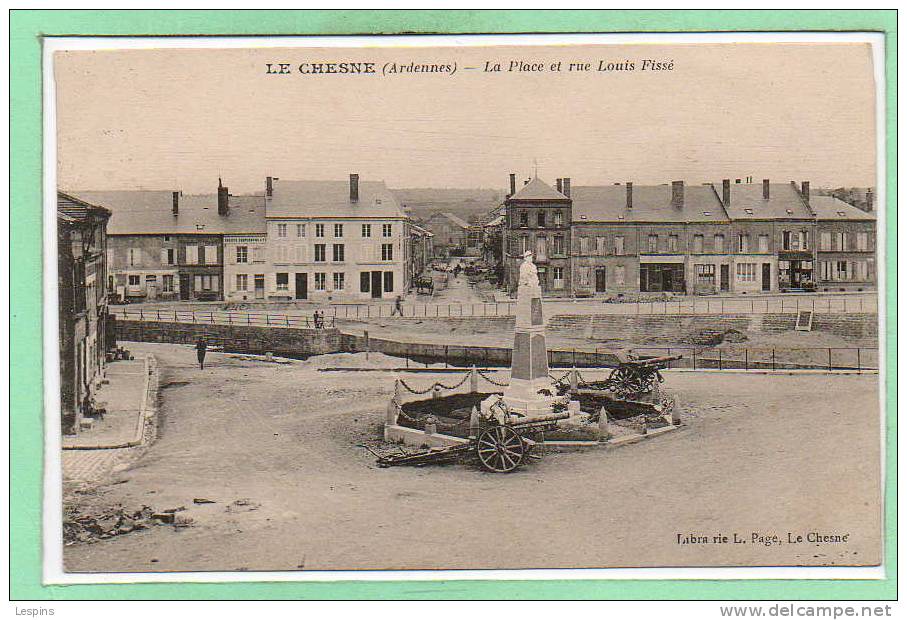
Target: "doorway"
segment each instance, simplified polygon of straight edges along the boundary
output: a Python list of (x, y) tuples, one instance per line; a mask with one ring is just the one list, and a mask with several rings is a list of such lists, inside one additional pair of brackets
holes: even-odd
[(180, 290), (179, 292), (180, 300), (189, 300), (190, 294), (191, 278), (189, 274), (180, 274)]
[(720, 264), (720, 290), (725, 292), (729, 291), (729, 264)]
[(606, 292), (606, 267), (599, 267), (595, 269), (595, 292), (597, 293)]
[(763, 292), (767, 292), (771, 290), (771, 263), (763, 263), (762, 266), (762, 279), (761, 277), (762, 284), (761, 288)]
[(307, 273), (295, 273), (295, 299), (307, 299)]
[(383, 275), (381, 271), (373, 271), (371, 274), (371, 297), (374, 299), (380, 299), (382, 296), (382, 279)]

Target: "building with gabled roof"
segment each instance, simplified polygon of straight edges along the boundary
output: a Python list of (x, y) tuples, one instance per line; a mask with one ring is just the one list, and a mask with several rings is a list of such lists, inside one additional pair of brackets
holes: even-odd
[(408, 290), (412, 282), (411, 223), (396, 198), (383, 181), (360, 180), (359, 174), (350, 174), (348, 181), (294, 181), (268, 177), (266, 181), (266, 272), (255, 275), (254, 289), (251, 282), (235, 281), (229, 298), (247, 297), (251, 292), (255, 298), (270, 300), (287, 300), (362, 301), (370, 299), (392, 299)]
[(434, 234), (433, 247), (435, 253), (440, 256), (462, 256), (466, 254), (468, 244), (470, 225), (461, 218), (450, 212), (435, 212), (420, 225)]
[(817, 288), (823, 291), (871, 290), (876, 287), (877, 277), (877, 230), (876, 213), (868, 202), (869, 212), (832, 196), (812, 196), (810, 206), (815, 215), (818, 241), (817, 254)]

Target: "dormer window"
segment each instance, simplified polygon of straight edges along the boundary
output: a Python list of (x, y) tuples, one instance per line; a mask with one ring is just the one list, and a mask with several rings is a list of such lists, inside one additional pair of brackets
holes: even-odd
[(793, 211), (791, 209), (787, 209), (786, 212), (789, 215), (793, 215)]
[(703, 213), (704, 216), (710, 216), (711, 214), (711, 212), (705, 211)]
[(749, 208), (745, 208), (747, 209), (744, 209), (745, 213), (749, 215), (753, 215), (753, 210)]
[(837, 214), (840, 217), (846, 217), (846, 213), (842, 211), (838, 211)]

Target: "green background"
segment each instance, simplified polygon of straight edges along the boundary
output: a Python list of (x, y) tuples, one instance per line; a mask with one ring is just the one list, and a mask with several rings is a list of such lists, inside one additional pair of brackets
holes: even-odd
[[(10, 493), (10, 595), (12, 599), (338, 599), (527, 598), (702, 599), (896, 599), (896, 509), (897, 505), (896, 436), (896, 257), (896, 11), (264, 11), (15, 11), (10, 15), (10, 233), (11, 280)], [(82, 585), (41, 586), (41, 505), (43, 465), (42, 348), (42, 185), (41, 36), (63, 35), (319, 35), (430, 33), (561, 33), (735, 31), (872, 31), (885, 32), (887, 233), (887, 338), (884, 342), (887, 368), (885, 530), (886, 580), (614, 581), (609, 580), (369, 582)]]

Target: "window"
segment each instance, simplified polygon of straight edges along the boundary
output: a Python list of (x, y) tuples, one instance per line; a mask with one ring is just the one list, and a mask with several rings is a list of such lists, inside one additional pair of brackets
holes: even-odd
[(740, 233), (742, 234), (738, 234), (738, 249), (739, 253), (747, 253), (749, 250), (749, 235)]
[(809, 246), (808, 245), (808, 235), (807, 231), (799, 231), (798, 234), (799, 245), (799, 249), (803, 250), (807, 250)]
[(369, 293), (370, 291), (371, 272), (360, 272), (360, 292), (365, 293)]
[(333, 229), (333, 234), (334, 238), (342, 238), (343, 236), (343, 224), (334, 224)]
[(738, 282), (755, 282), (756, 278), (756, 263), (738, 263), (736, 266), (736, 278)]
[(314, 244), (314, 262), (326, 262), (326, 244)]
[(129, 248), (128, 253), (128, 266), (137, 266), (141, 264), (141, 249), (137, 248)]
[(587, 266), (583, 266), (579, 268), (579, 274), (580, 286), (585, 287), (589, 287), (590, 285), (591, 268)]
[(668, 238), (668, 251), (671, 253), (677, 253), (678, 249), (678, 235), (671, 234)]
[(529, 239), (528, 235), (522, 235), (520, 238), (520, 255), (524, 254), (525, 252), (529, 250)]
[(296, 224), (296, 236), (299, 237), (305, 237), (306, 235), (306, 225), (304, 224)]
[(546, 224), (546, 215), (544, 211), (539, 211), (537, 214), (537, 226), (541, 228), (544, 228)]
[(620, 286), (625, 285), (625, 275), (626, 271), (624, 265), (617, 265), (614, 270), (615, 285)]
[(162, 288), (163, 292), (174, 292), (174, 275), (163, 275), (162, 280)]
[(315, 236), (319, 238), (323, 238), (325, 235), (325, 225), (323, 224), (315, 224)]
[(218, 264), (218, 253), (216, 245), (206, 245), (204, 248), (204, 264)]
[(528, 220), (529, 216), (527, 211), (521, 211), (519, 214), (519, 226), (524, 227), (528, 226)]
[(393, 244), (381, 244), (381, 261), (389, 261), (393, 260)]
[(617, 255), (623, 255), (625, 250), (624, 249), (624, 236), (615, 236), (614, 241), (614, 253)]
[(831, 234), (830, 232), (822, 232), (820, 235), (820, 245), (819, 249), (825, 251), (829, 251), (832, 249)]
[(289, 273), (276, 273), (276, 287), (278, 291), (287, 291), (289, 282)]
[(563, 225), (563, 215), (562, 211), (559, 211), (559, 210), (554, 212), (554, 226), (558, 227), (562, 227)]
[(556, 256), (561, 256), (565, 255), (565, 248), (564, 237), (560, 235), (556, 235), (553, 240), (553, 254)]
[(278, 237), (282, 237), (282, 238), (287, 236), (287, 224), (285, 223), (278, 223), (277, 226)]
[(248, 263), (248, 246), (236, 246), (236, 263)]
[(344, 244), (333, 244), (332, 253), (333, 258), (333, 262), (344, 262), (345, 249)]
[(541, 236), (536, 238), (535, 261), (542, 261), (547, 260), (548, 249), (547, 237)]
[(647, 248), (649, 253), (657, 253), (658, 249), (658, 235), (650, 234), (648, 237), (648, 244)]
[(248, 286), (248, 274), (236, 274), (236, 291), (246, 291)]
[(868, 233), (864, 232), (857, 232), (856, 235), (856, 243), (858, 251), (868, 251)]
[(194, 245), (186, 245), (186, 264), (198, 264), (198, 246)]
[(294, 263), (304, 263), (306, 260), (306, 246), (302, 245), (295, 245), (294, 248)]
[(553, 267), (553, 289), (564, 289), (564, 269), (561, 267)]
[(769, 239), (768, 235), (764, 234), (760, 234), (758, 237), (758, 247), (760, 253), (769, 253)]
[(280, 263), (284, 263), (288, 262), (288, 248), (284, 245), (280, 245), (276, 247), (276, 255), (273, 262)]
[(782, 250), (792, 250), (792, 233), (789, 231), (783, 231), (782, 236)]
[(197, 275), (194, 279), (196, 291), (218, 291), (219, 277), (215, 275)]
[(383, 224), (382, 227), (382, 237), (383, 237), (387, 238), (392, 236), (393, 229), (392, 224)]
[(847, 261), (835, 261), (835, 280), (848, 280), (848, 265)]
[(394, 276), (393, 272), (387, 271), (383, 275), (384, 292), (393, 292), (394, 288)]
[(848, 241), (846, 232), (840, 232), (836, 233), (837, 247), (836, 249), (840, 251), (847, 251), (847, 241)]
[(141, 279), (139, 275), (129, 275), (128, 278), (128, 282), (129, 286), (140, 286), (141, 282)]
[(715, 265), (711, 264), (697, 264), (696, 269), (697, 280), (699, 284), (715, 286)]
[(714, 249), (715, 253), (721, 253), (725, 252), (724, 247), (725, 238), (723, 234), (716, 234), (714, 237)]
[(146, 285), (149, 284), (153, 284), (157, 282), (157, 276), (155, 275), (146, 275), (145, 279), (146, 283)]
[(696, 234), (693, 238), (693, 253), (699, 254), (703, 253), (704, 236), (700, 234)]
[(161, 265), (175, 265), (175, 250), (172, 248), (163, 248), (161, 251)]
[(326, 274), (317, 272), (314, 275), (314, 287), (316, 291), (322, 291), (326, 290)]
[(581, 254), (587, 254), (589, 250), (588, 245), (588, 238), (584, 236), (579, 238), (579, 250)]
[(371, 224), (362, 224), (361, 227), (361, 236), (364, 238), (370, 238), (371, 236)]
[(596, 255), (605, 255), (605, 237), (596, 237)]
[(333, 272), (333, 289), (336, 291), (340, 291), (344, 290), (345, 282), (345, 274), (342, 272)]

